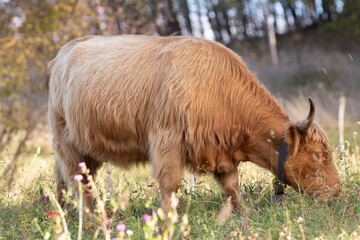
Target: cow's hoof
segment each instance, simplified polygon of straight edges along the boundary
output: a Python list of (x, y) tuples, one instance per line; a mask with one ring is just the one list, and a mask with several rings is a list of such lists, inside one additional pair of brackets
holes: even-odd
[(284, 195), (285, 194), (277, 194), (279, 195), (274, 195), (270, 196), (270, 203), (273, 204), (280, 204), (285, 200)]

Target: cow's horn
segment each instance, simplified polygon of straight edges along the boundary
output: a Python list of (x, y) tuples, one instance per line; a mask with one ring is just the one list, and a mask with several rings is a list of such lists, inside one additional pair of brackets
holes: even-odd
[(306, 134), (307, 132), (314, 120), (315, 112), (315, 108), (313, 103), (311, 99), (312, 98), (308, 98), (308, 99), (310, 103), (310, 110), (308, 115), (306, 119), (299, 123), (297, 127), (298, 127), (298, 129), (301, 133)]

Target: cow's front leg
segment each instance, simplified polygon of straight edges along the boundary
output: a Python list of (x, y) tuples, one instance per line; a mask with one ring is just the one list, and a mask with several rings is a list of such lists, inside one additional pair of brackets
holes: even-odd
[(162, 169), (157, 177), (157, 179), (159, 183), (161, 195), (161, 206), (163, 210), (163, 211), (167, 213), (171, 208), (171, 194), (177, 192), (180, 186), (181, 182), (181, 169), (176, 166), (175, 165), (173, 169), (168, 169), (172, 167), (168, 166), (164, 169)]
[(171, 208), (171, 194), (177, 192), (180, 186), (181, 182), (182, 169), (183, 165), (182, 160), (182, 148), (181, 141), (170, 133), (165, 131), (160, 133), (150, 135), (150, 156), (152, 167), (152, 174), (157, 180), (159, 184), (161, 196), (161, 206), (164, 212), (168, 212)]
[(234, 210), (243, 210), (241, 205), (239, 201), (239, 189), (238, 172), (237, 167), (235, 167), (231, 170), (232, 171), (219, 173), (215, 172), (214, 175), (215, 179), (217, 180), (228, 197), (231, 197), (231, 200), (233, 207)]

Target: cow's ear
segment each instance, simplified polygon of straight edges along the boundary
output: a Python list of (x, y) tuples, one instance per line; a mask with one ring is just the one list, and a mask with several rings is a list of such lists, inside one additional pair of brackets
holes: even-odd
[(291, 156), (293, 158), (297, 153), (299, 148), (301, 137), (301, 133), (295, 123), (289, 123), (286, 129), (285, 134), (285, 139), (288, 144), (289, 150), (289, 156)]

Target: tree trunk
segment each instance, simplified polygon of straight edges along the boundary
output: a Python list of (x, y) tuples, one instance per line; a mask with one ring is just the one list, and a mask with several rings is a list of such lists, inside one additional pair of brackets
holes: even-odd
[[(218, 21), (216, 19), (217, 14), (215, 10), (214, 11), (214, 6), (212, 2), (212, 0), (207, 0), (207, 16), (209, 20), (211, 27), (212, 30), (215, 36), (215, 40), (221, 42), (223, 42), (223, 37), (221, 31), (221, 27), (219, 31)], [(211, 11), (213, 11), (215, 16), (214, 18), (210, 18), (212, 17), (210, 15)]]
[(109, 4), (112, 11), (112, 13), (115, 17), (115, 22), (118, 30), (118, 34), (122, 34), (121, 20), (118, 15), (117, 13), (118, 9), (117, 3), (113, 0), (109, 0)]
[(169, 34), (180, 33), (181, 33), (181, 30), (180, 25), (177, 18), (177, 14), (174, 9), (173, 5), (172, 0), (167, 0), (168, 5), (170, 14), (170, 18), (168, 18), (167, 31)]
[(227, 9), (223, 0), (222, 0), (220, 1), (219, 2), (220, 8), (223, 15), (223, 19), (225, 23), (225, 28), (228, 35), (229, 35), (230, 41), (230, 43), (233, 38), (231, 31), (231, 25), (230, 27), (229, 17), (227, 11)]
[(200, 1), (196, 0), (195, 0), (196, 4), (196, 8), (197, 8), (196, 12), (198, 16), (199, 21), (199, 25), (201, 36), (204, 36), (204, 28), (202, 22), (202, 18), (201, 20), (202, 16), (201, 11), (202, 5), (201, 7)]
[(286, 26), (286, 27), (288, 31), (292, 31), (292, 28), (289, 21), (289, 13), (288, 15), (287, 11), (289, 8), (288, 3), (285, 1), (281, 1), (281, 4), (283, 8), (285, 14)]
[(181, 5), (180, 3), (185, 21), (185, 25), (187, 30), (189, 34), (192, 34), (192, 25), (190, 17), (190, 12), (187, 0), (181, 0)]
[(215, 15), (216, 27), (217, 32), (219, 33), (220, 41), (220, 42), (224, 42), (224, 40), (222, 32), (222, 27), (221, 22), (219, 16), (218, 5), (215, 6), (212, 1), (213, 0), (210, 0), (211, 6), (213, 11)]
[(297, 16), (295, 10), (295, 8), (291, 2), (288, 6), (289, 6), (289, 10), (290, 9), (293, 16), (295, 22), (295, 26), (296, 30), (300, 30), (301, 28), (300, 20)]
[(265, 7), (264, 4), (262, 7), (264, 15), (265, 23), (265, 30), (267, 34), (267, 38), (270, 52), (272, 63), (274, 66), (278, 65), (278, 61), (277, 46), (276, 37), (274, 28), (274, 24), (269, 22), (269, 12), (266, 5)]

